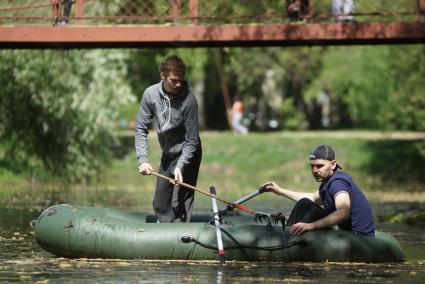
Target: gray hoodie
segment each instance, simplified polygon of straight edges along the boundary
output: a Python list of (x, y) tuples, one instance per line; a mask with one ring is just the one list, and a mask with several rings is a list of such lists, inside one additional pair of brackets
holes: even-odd
[(139, 165), (144, 162), (148, 162), (148, 140), (147, 142), (148, 128), (155, 116), (158, 122), (157, 133), (159, 142), (164, 155), (174, 158), (180, 156), (176, 166), (182, 169), (187, 165), (197, 149), (200, 145), (198, 125), (198, 107), (196, 99), (189, 88), (187, 82), (184, 82), (183, 86), (178, 94), (168, 96), (162, 89), (162, 81), (157, 84), (151, 86), (146, 89), (142, 98), (137, 118), (135, 129), (135, 147)]

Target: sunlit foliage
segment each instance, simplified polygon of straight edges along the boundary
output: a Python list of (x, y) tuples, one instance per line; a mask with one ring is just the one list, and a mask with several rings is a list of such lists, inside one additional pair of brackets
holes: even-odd
[(135, 100), (126, 81), (125, 53), (121, 51), (103, 50), (79, 51), (13, 51), (5, 50), (0, 52), (0, 84), (2, 88), (0, 95), (0, 111), (1, 163), (18, 172), (24, 170), (38, 171), (44, 169), (72, 180), (80, 180), (93, 176), (100, 167), (106, 163), (111, 156), (110, 148), (117, 142), (112, 133), (118, 107)]

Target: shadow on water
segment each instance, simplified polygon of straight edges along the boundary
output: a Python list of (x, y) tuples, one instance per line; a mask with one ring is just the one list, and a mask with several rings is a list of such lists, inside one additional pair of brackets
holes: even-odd
[(407, 263), (370, 264), (360, 263), (288, 263), (250, 262), (227, 262), (227, 266), (220, 266), (219, 261), (166, 261), (118, 260), (86, 259), (69, 259), (56, 257), (42, 250), (35, 241), (29, 225), (30, 220), (36, 218), (40, 212), (26, 209), (8, 208), (0, 208), (0, 282), (54, 282), (59, 281), (86, 282), (89, 278), (91, 282), (156, 283), (225, 283), (292, 282), (315, 283), (326, 281), (345, 283), (423, 283), (425, 279), (425, 229), (421, 227), (415, 227), (397, 224), (378, 224), (380, 230), (390, 232), (400, 241), (407, 255)]
[(425, 175), (423, 174), (425, 170), (425, 159), (421, 152), (425, 150), (425, 140), (378, 140), (369, 142), (366, 146), (368, 151), (372, 154), (371, 159), (364, 164), (366, 170), (381, 176), (383, 180), (400, 183), (417, 181), (420, 182), (425, 182)]

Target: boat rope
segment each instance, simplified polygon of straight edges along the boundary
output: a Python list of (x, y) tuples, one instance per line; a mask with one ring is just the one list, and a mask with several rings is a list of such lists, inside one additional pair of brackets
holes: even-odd
[[(282, 226), (283, 231), (284, 230), (287, 222), (287, 220), (284, 214), (279, 212), (280, 213), (274, 213), (266, 215), (268, 216), (256, 214), (254, 217), (255, 222), (258, 223), (263, 223), (263, 220), (267, 221), (266, 222), (266, 229), (270, 231), (272, 227), (273, 222), (275, 226), (276, 225), (280, 222)], [(224, 219), (223, 220), (223, 216), (222, 212), (218, 212), (219, 222), (221, 223), (230, 224), (232, 223), (228, 221)], [(210, 218), (210, 219), (207, 223), (214, 225), (214, 216)]]
[[(240, 244), (233, 246), (224, 246), (225, 251), (226, 250), (239, 249), (252, 249), (261, 250), (272, 251), (286, 249), (295, 246), (295, 245), (306, 246), (308, 245), (307, 241), (303, 239), (299, 240), (297, 240), (291, 241), (281, 245), (271, 246), (262, 247), (256, 246), (249, 246)], [(204, 243), (193, 237), (185, 235), (180, 237), (179, 240), (180, 241), (184, 243), (188, 243), (192, 242), (201, 246), (208, 249), (216, 250), (218, 249), (216, 245), (213, 245)]]

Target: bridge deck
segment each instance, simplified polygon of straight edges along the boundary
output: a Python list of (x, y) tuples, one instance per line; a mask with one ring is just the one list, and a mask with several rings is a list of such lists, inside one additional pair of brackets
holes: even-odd
[[(338, 12), (335, 7), (328, 7), (332, 1), (304, 0), (269, 1), (265, 0), (235, 0), (231, 2), (223, 0), (210, 1), (206, 0), (132, 0), (122, 1), (76, 0), (67, 12), (66, 0), (14, 0), (0, 2), (0, 48), (51, 48), (134, 47), (194, 47), (217, 46), (266, 46), (349, 44), (416, 43), (425, 43), (425, 0), (386, 1), (370, 0), (356, 0), (350, 11)], [(290, 9), (289, 3), (299, 4), (295, 14)]]

